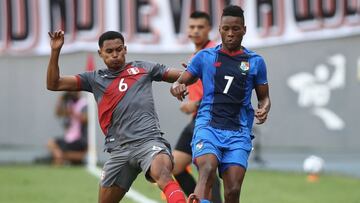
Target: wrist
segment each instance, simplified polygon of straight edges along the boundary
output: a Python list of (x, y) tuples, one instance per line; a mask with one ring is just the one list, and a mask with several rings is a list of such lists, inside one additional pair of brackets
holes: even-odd
[(200, 105), (201, 101), (200, 100), (195, 102), (195, 106), (198, 108)]

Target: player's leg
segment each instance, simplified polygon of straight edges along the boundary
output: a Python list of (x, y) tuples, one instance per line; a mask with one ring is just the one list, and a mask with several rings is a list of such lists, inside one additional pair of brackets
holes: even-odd
[(199, 177), (195, 191), (195, 195), (201, 199), (201, 202), (209, 202), (211, 196), (211, 192), (216, 176), (216, 172), (218, 167), (219, 161), (218, 157), (222, 157), (221, 151), (219, 147), (221, 143), (219, 142), (217, 130), (209, 126), (200, 126), (195, 129), (195, 133), (192, 142), (193, 160), (198, 169), (199, 173)]
[(61, 147), (65, 147), (64, 146), (62, 146), (66, 144), (64, 140), (62, 139), (50, 139), (47, 144), (47, 146), (51, 154), (52, 154), (53, 162), (54, 165), (62, 165), (64, 161), (63, 158), (63, 151)]
[(224, 186), (224, 194), (225, 202), (230, 203), (239, 203), (240, 199), (240, 194), (242, 185), (245, 175), (246, 169), (248, 165), (248, 159), (252, 148), (250, 134), (246, 133), (246, 131), (241, 131), (239, 132), (231, 132), (231, 137), (226, 144), (227, 144), (228, 148), (223, 153), (222, 162), (220, 165), (220, 171), (222, 175)]
[(148, 175), (157, 183), (159, 187), (163, 190), (169, 181), (173, 181), (172, 175), (171, 170), (172, 172), (172, 162), (168, 155), (164, 153), (160, 153), (156, 155), (151, 164), (151, 166)]
[(222, 203), (221, 192), (220, 188), (221, 188), (220, 178), (217, 176), (216, 175), (214, 182), (213, 187), (212, 185), (211, 199), (213, 203)]
[(196, 184), (196, 182), (194, 178), (190, 172), (186, 169), (191, 163), (192, 159), (192, 153), (190, 144), (192, 139), (194, 126), (194, 120), (193, 120), (186, 126), (182, 132), (173, 152), (174, 161), (174, 165), (173, 174), (175, 178), (178, 182), (185, 193), (188, 197), (194, 191)]
[(123, 198), (127, 191), (127, 190), (115, 185), (114, 185), (110, 187), (104, 187), (100, 186), (99, 191), (99, 198), (98, 202), (101, 203), (119, 203), (119, 201)]
[(158, 138), (157, 140), (151, 140), (144, 142), (145, 143), (137, 148), (137, 153), (135, 159), (137, 160), (146, 176), (147, 180), (151, 182), (156, 182), (159, 187), (164, 193), (166, 197), (168, 203), (185, 203), (185, 196), (178, 183), (173, 179), (172, 175), (173, 165), (173, 161), (172, 156), (170, 150), (170, 144), (166, 140), (162, 138)]
[(224, 186), (224, 192), (225, 202), (228, 203), (239, 203), (240, 201), (240, 196), (241, 188), (245, 175), (246, 169), (243, 167), (238, 165), (234, 165), (229, 167), (222, 173), (222, 175)]
[(169, 154), (161, 153), (160, 153), (156, 155), (151, 164), (151, 166), (148, 175), (157, 183), (159, 187), (164, 193), (166, 197), (168, 203), (185, 203), (185, 198), (184, 194), (179, 185), (172, 177), (172, 172), (173, 164)]
[(195, 161), (198, 168), (199, 176), (197, 184), (194, 193), (197, 197), (205, 201), (201, 202), (206, 202), (206, 201), (211, 199), (211, 190), (216, 177), (216, 172), (218, 164), (218, 162), (217, 157), (213, 154), (205, 154), (200, 156), (196, 157)]
[(141, 171), (140, 167), (133, 166), (129, 163), (129, 159), (132, 159), (131, 154), (133, 154), (131, 150), (131, 146), (124, 146), (117, 148), (113, 149), (110, 153), (110, 157), (109, 158), (104, 165), (101, 176), (100, 186), (99, 193), (99, 203), (117, 203), (123, 198), (126, 193), (130, 188), (133, 182)]
[(191, 155), (188, 154), (181, 151), (176, 150), (175, 149), (173, 153), (174, 159), (174, 167), (173, 174), (175, 178), (178, 182), (185, 193), (188, 197), (194, 191), (196, 184), (196, 182), (192, 174), (185, 168), (191, 164)]

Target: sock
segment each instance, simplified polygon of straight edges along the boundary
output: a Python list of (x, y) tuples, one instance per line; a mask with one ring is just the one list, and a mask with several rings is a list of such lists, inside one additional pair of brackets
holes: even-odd
[(175, 176), (175, 178), (179, 184), (186, 195), (188, 196), (192, 193), (194, 192), (196, 186), (196, 182), (194, 178), (189, 172), (185, 170), (181, 173)]
[(164, 193), (166, 197), (167, 201), (167, 203), (186, 203), (185, 197), (183, 192), (180, 187), (179, 184), (174, 181), (169, 181), (163, 190)]

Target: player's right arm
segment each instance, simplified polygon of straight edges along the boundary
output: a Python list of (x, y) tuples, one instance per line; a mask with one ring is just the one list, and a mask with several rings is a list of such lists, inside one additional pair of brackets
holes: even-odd
[(60, 30), (59, 30), (55, 32), (50, 32), (49, 31), (51, 52), (48, 66), (47, 71), (47, 88), (48, 90), (57, 91), (61, 91), (65, 90), (70, 91), (78, 90), (78, 82), (75, 76), (60, 76), (59, 69), (59, 65), (58, 63), (61, 49), (64, 43), (64, 31)]
[[(199, 53), (194, 56), (188, 66), (183, 64), (183, 65), (187, 70), (182, 73), (176, 82), (175, 81), (170, 89), (171, 94), (179, 100), (182, 101), (188, 93), (186, 86), (190, 85), (196, 82), (198, 78), (199, 69), (201, 61), (202, 56), (199, 51)], [(193, 71), (189, 71), (189, 66), (192, 70)]]

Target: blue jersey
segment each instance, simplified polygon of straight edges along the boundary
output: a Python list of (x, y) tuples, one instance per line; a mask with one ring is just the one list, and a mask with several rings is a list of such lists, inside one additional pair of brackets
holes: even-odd
[(198, 112), (196, 122), (196, 126), (205, 125), (209, 125), (215, 128), (227, 130), (239, 130), (244, 128), (251, 129), (253, 124), (254, 116), (254, 111), (251, 104), (251, 94), (256, 85), (267, 84), (266, 67), (265, 63), (262, 57), (254, 52), (245, 48), (241, 51), (234, 54), (227, 53), (222, 48), (222, 44), (212, 48), (204, 49), (194, 56), (187, 68), (188, 72), (202, 80), (204, 94)]

